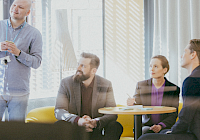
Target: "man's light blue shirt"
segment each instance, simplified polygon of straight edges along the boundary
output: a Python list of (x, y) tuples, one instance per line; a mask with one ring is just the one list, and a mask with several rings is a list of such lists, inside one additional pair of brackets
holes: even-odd
[[(6, 56), (6, 55), (10, 56), (11, 62), (10, 62), (6, 65), (0, 63), (0, 94), (17, 95), (22, 95), (30, 93), (30, 90), (29, 85), (31, 68), (37, 69), (41, 64), (42, 58), (42, 38), (41, 33), (37, 29), (26, 23), (26, 25), (25, 22), (18, 27), (14, 29), (11, 24), (10, 20), (9, 20), (4, 20), (0, 21), (0, 42), (6, 41), (6, 37), (7, 21), (8, 21), (8, 27), (7, 40), (9, 41), (13, 41), (17, 34), (20, 33), (17, 37), (14, 42), (17, 47), (17, 48), (21, 50), (21, 54), (17, 57), (13, 54), (9, 53), (10, 52), (5, 53), (5, 51), (0, 51), (0, 58), (2, 58)], [(22, 28), (21, 32), (19, 33), (19, 32), (21, 28)], [(24, 23), (25, 25), (23, 29), (22, 27), (23, 27)]]

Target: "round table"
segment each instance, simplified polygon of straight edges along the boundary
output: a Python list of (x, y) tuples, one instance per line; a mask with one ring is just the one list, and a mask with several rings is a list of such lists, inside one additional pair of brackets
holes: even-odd
[(174, 107), (158, 106), (143, 106), (143, 108), (139, 108), (123, 107), (107, 107), (98, 109), (98, 112), (104, 114), (133, 114), (134, 116), (134, 140), (136, 140), (141, 136), (142, 132), (142, 115), (149, 114), (156, 114), (171, 113), (176, 112), (176, 108)]

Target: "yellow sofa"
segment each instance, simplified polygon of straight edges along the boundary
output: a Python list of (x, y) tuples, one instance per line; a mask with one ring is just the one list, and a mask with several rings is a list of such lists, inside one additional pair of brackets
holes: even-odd
[[(53, 123), (57, 121), (57, 120), (54, 115), (54, 106), (46, 106), (48, 107), (43, 107), (34, 109), (32, 110), (28, 113), (25, 121), (27, 122), (25, 123)], [(117, 121), (120, 122), (123, 127), (123, 132), (121, 136), (120, 140), (134, 140), (133, 127), (134, 122), (134, 118), (133, 115), (125, 115), (119, 114), (118, 117)], [(179, 103), (179, 107), (178, 111), (180, 112), (181, 109), (183, 104), (181, 103)], [(120, 106), (124, 106), (122, 105), (117, 105)]]

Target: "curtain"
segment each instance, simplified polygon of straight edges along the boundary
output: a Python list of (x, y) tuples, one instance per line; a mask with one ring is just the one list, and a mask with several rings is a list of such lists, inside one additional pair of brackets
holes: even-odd
[[(70, 69), (75, 69), (77, 66), (77, 61), (72, 43), (69, 32), (68, 27), (67, 9), (58, 9), (60, 10), (56, 10), (56, 38), (55, 42), (56, 42), (54, 46), (53, 57), (52, 57), (54, 62), (52, 64), (54, 65), (52, 65), (54, 69), (60, 69), (60, 67), (62, 71), (66, 71)], [(61, 61), (60, 62), (60, 63), (57, 62)]]
[(185, 69), (181, 68), (181, 56), (184, 50), (184, 49), (189, 42), (190, 39), (200, 38), (200, 4), (200, 0), (154, 0), (154, 16), (153, 45), (153, 49), (152, 56), (156, 55), (161, 54), (167, 57), (168, 60), (170, 65), (170, 70), (169, 72), (166, 76), (169, 80), (178, 85), (181, 86), (183, 81), (188, 75), (187, 71)]
[(144, 34), (145, 32), (144, 36), (145, 40), (144, 38), (145, 52), (145, 79), (149, 79), (150, 77), (149, 69), (149, 65), (152, 55), (153, 44), (153, 40), (154, 20), (153, 21), (154, 17), (154, 1), (152, 0), (144, 0)]

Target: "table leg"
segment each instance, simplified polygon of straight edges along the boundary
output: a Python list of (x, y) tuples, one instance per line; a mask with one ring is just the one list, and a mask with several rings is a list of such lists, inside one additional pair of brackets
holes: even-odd
[(134, 140), (137, 140), (142, 134), (142, 115), (134, 115)]

